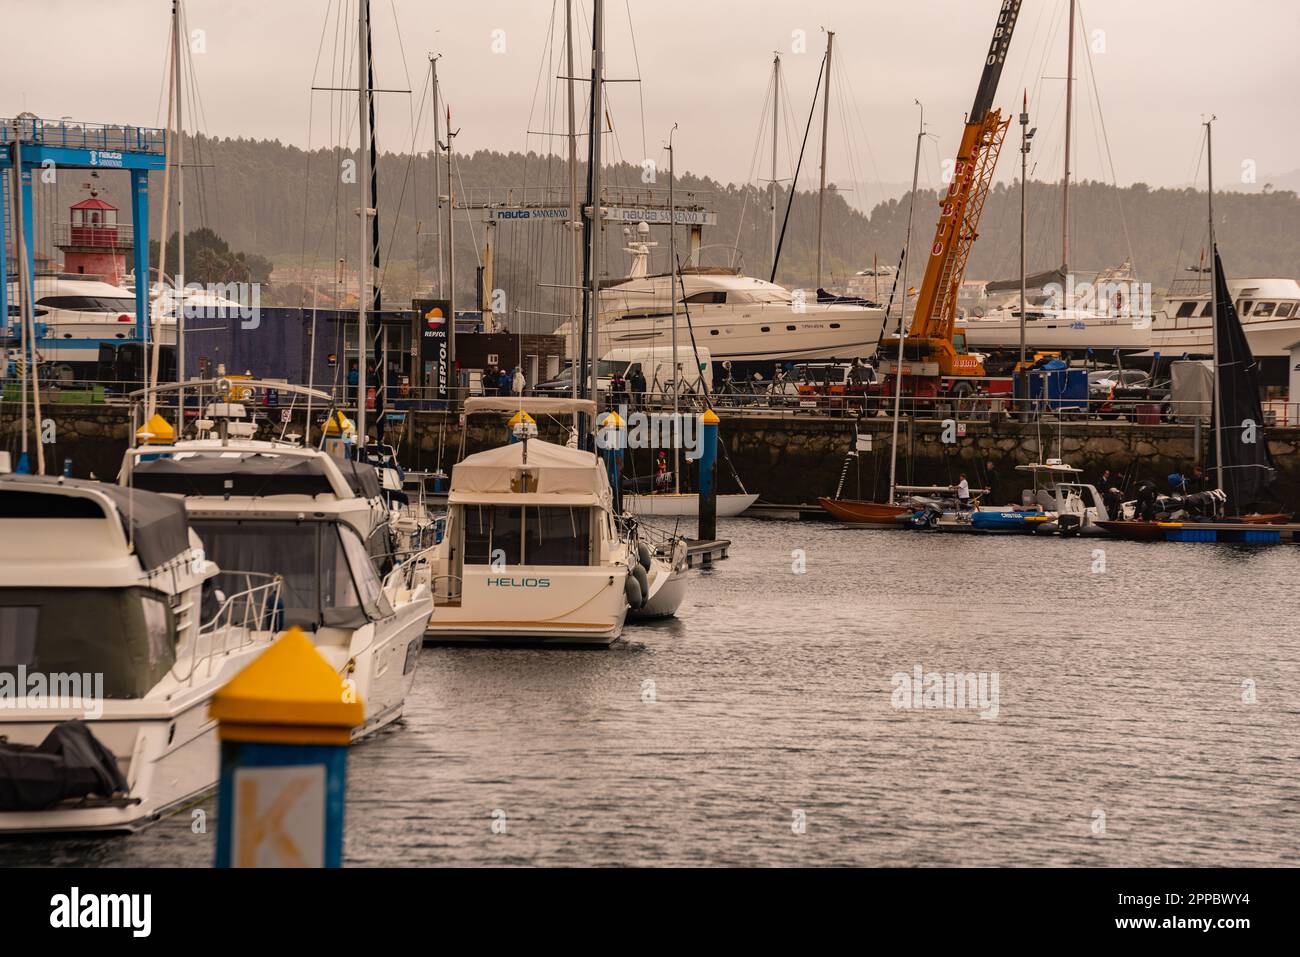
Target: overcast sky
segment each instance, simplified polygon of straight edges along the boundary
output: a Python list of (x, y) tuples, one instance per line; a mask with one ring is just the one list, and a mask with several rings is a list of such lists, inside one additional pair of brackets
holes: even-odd
[[(839, 183), (889, 184), (910, 181), (918, 98), (935, 139), (927, 141), (922, 183), (936, 182), (942, 157), (951, 156), (975, 90), (1000, 0), (607, 0), (608, 77), (643, 80), (609, 86), (615, 159), (658, 158), (674, 122), (679, 167), (732, 183), (769, 175), (770, 140), (755, 148), (774, 51), (782, 51), (795, 150), (805, 122), (828, 27), (836, 32), (829, 173)], [(1300, 62), (1300, 3), (1285, 0), (1079, 0), (1084, 23), (1077, 61), (1077, 176), (1110, 180), (1097, 101), (1120, 184), (1187, 185), (1195, 168), (1203, 114), (1216, 113), (1216, 177), (1225, 187), (1241, 177), (1242, 162), (1253, 161), (1261, 183), (1300, 168), (1297, 67)], [(376, 87), (415, 89), (414, 95), (381, 94), (378, 123), (381, 149), (409, 149), (413, 113), (428, 77), (428, 51), (440, 52), (443, 89), (460, 132), (457, 150), (540, 148), (549, 140), (527, 130), (564, 130), (552, 68), (542, 64), (562, 48), (562, 29), (550, 38), (553, 12), (562, 23), (563, 0), (374, 0)], [(342, 94), (310, 93), (311, 84), (356, 83), (339, 50), (355, 41), (353, 0), (186, 0), (194, 67), (204, 111), (198, 120), (204, 134), (258, 137), (316, 146), (333, 142), (328, 116), (343, 109)], [(0, 116), (28, 110), (45, 117), (160, 125), (170, 0), (4, 0), (5, 54), (0, 60)], [(1061, 165), (1067, 0), (1026, 0), (996, 102), (1017, 109), (1022, 88), (1030, 89), (1037, 177), (1056, 180)], [(586, 47), (592, 0), (576, 0)], [(1019, 160), (1010, 141), (999, 171), (1008, 177)], [(431, 138), (426, 118), (415, 143), (427, 150)], [(815, 184), (815, 161), (809, 161), (800, 184)], [(806, 53), (793, 50), (798, 30), (806, 37)], [(1097, 98), (1084, 47), (1091, 47)], [(789, 176), (783, 131), (781, 173)]]

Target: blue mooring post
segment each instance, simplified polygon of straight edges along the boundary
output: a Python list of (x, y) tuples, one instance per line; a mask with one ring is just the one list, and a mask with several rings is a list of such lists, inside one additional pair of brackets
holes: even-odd
[(610, 411), (598, 419), (598, 431), (597, 452), (605, 462), (609, 481), (612, 488), (615, 512), (622, 513), (621, 469), (626, 441), (626, 423), (618, 412)]
[(702, 433), (702, 452), (699, 464), (699, 475), (698, 538), (702, 541), (716, 541), (717, 516), (716, 511), (716, 467), (719, 419), (712, 409), (707, 409), (701, 417)]
[(364, 721), (364, 706), (349, 683), (342, 680), (299, 628), (290, 628), (216, 694), (209, 709), (218, 723), (221, 743), (216, 861), (217, 867), (340, 867), (342, 863), (347, 752), (352, 730)]

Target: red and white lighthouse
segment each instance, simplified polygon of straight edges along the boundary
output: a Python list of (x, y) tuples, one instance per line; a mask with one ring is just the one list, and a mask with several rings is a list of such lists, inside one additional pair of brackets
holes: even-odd
[(102, 277), (105, 282), (117, 284), (127, 275), (127, 259), (133, 247), (132, 228), (128, 225), (119, 225), (117, 208), (97, 196), (97, 192), (92, 189), (89, 197), (70, 207), (70, 220), (56, 245), (64, 257), (63, 272)]

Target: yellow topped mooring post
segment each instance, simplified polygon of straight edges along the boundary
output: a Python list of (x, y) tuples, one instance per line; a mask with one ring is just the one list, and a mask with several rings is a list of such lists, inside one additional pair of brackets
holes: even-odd
[(351, 448), (356, 438), (356, 424), (344, 414), (342, 410), (337, 410), (327, 418), (322, 427), (324, 438), (323, 448), (326, 453), (338, 459), (346, 459), (351, 458)]
[(622, 513), (622, 481), (621, 477), (622, 463), (627, 442), (627, 429), (625, 421), (616, 411), (610, 411), (598, 417), (596, 443), (598, 453), (605, 462), (610, 483), (616, 512)]
[(352, 730), (364, 722), (364, 708), (351, 685), (340, 677), (297, 626), (290, 628), (216, 694), (210, 706), (210, 716), (219, 722), (221, 762), (218, 802), (217, 867), (339, 867), (342, 859), (347, 750)]

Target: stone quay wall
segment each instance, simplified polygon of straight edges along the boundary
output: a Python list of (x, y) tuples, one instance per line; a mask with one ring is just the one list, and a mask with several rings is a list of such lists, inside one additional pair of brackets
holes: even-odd
[[(1057, 456), (1084, 472), (1085, 480), (1094, 481), (1105, 467), (1133, 482), (1148, 477), (1163, 485), (1166, 476), (1203, 460), (1209, 432), (1184, 425), (1139, 425), (1123, 422), (1020, 422), (1006, 416), (996, 421), (961, 421), (945, 435), (945, 423), (935, 420), (901, 421), (899, 427), (898, 483), (920, 485), (954, 484), (963, 472), (972, 486), (993, 488), (989, 502), (1017, 503), (1028, 478), (1014, 467)], [(888, 491), (892, 421), (883, 417), (858, 420), (796, 413), (764, 415), (732, 414), (722, 411), (721, 437), (726, 452), (719, 457), (719, 490), (736, 491), (733, 467), (749, 491), (759, 493), (763, 501), (785, 504), (812, 503), (819, 496), (834, 494), (843, 474), (845, 497), (879, 498)], [(129, 411), (123, 406), (54, 404), (43, 407), (46, 473), (59, 474), (68, 458), (73, 476), (114, 480), (130, 433)], [(397, 443), (402, 464), (410, 469), (449, 471), (459, 456), (495, 446), (506, 438), (502, 417), (478, 415), (463, 424), (458, 414), (410, 411), (404, 425), (389, 425), (387, 439)], [(1300, 511), (1300, 429), (1268, 429), (1266, 438), (1279, 471), (1279, 491), (1286, 507)], [(305, 434), (305, 409), (292, 410), (286, 424), (279, 409), (259, 409), (261, 438), (287, 433)], [(16, 464), (21, 426), (17, 403), (0, 406), (0, 448), (9, 449)], [(654, 469), (655, 450), (629, 450), (624, 472), (646, 478)], [(542, 438), (561, 442), (565, 422), (545, 417), (538, 423)], [(871, 445), (845, 464), (857, 434)], [(686, 482), (693, 488), (694, 477), (687, 468)]]

